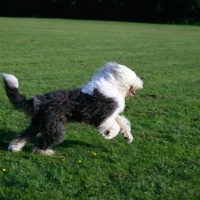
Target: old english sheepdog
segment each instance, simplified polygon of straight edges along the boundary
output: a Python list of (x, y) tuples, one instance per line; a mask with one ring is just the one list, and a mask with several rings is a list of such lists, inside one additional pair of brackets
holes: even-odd
[(123, 65), (113, 62), (109, 62), (99, 70), (97, 74), (92, 77), (91, 81), (79, 88), (72, 90), (60, 90), (51, 92), (41, 95), (36, 95), (29, 99), (19, 93), (18, 84), (18, 79), (12, 75), (3, 73), (3, 77), (6, 93), (11, 103), (15, 109), (24, 111), (31, 119), (31, 123), (29, 127), (18, 134), (16, 138), (9, 145), (8, 150), (15, 152), (20, 151), (26, 145), (40, 132), (41, 136), (33, 148), (33, 152), (46, 155), (51, 155), (54, 153), (52, 149), (53, 146), (60, 143), (64, 140), (65, 126), (70, 121), (84, 122), (94, 126), (105, 139), (112, 139), (120, 132), (126, 140), (127, 139), (129, 143), (132, 142), (133, 137), (131, 133), (131, 128), (129, 120), (123, 116), (118, 114), (122, 113), (125, 107), (125, 97), (136, 96), (136, 90), (143, 88), (143, 81), (130, 69)]

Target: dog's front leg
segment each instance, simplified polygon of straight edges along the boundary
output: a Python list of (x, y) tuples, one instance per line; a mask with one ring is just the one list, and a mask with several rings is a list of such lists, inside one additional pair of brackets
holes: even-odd
[(114, 118), (110, 118), (108, 119), (102, 124), (98, 127), (98, 129), (100, 133), (105, 139), (109, 140), (113, 138), (118, 134), (120, 130), (120, 126), (119, 125)]
[(118, 123), (120, 127), (120, 131), (125, 139), (127, 139), (129, 143), (131, 143), (133, 139), (133, 137), (130, 131), (131, 131), (131, 126), (129, 120), (124, 116), (120, 116), (119, 114), (116, 118), (116, 122)]

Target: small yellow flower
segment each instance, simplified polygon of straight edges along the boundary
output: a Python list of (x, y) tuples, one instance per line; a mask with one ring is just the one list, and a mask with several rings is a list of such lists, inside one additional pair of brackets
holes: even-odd
[(3, 168), (2, 171), (5, 172), (6, 172), (6, 168)]
[(80, 163), (83, 161), (79, 160), (77, 161)]
[(97, 155), (96, 152), (93, 152), (93, 155), (96, 156)]
[(166, 149), (169, 147), (165, 146), (165, 150)]

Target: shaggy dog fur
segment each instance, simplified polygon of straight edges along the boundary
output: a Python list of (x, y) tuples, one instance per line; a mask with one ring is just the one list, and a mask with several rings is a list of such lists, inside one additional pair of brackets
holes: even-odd
[(92, 125), (97, 128), (100, 134), (106, 139), (113, 139), (120, 131), (129, 144), (132, 140), (131, 129), (129, 120), (118, 114), (122, 113), (125, 107), (125, 97), (134, 96), (136, 93), (136, 89), (143, 89), (143, 82), (134, 72), (125, 66), (118, 64), (115, 62), (111, 62), (103, 66), (96, 75), (94, 75), (90, 82), (80, 88), (71, 91), (67, 90), (61, 90), (52, 92), (42, 95), (34, 95), (31, 99), (27, 99), (24, 95), (20, 94), (18, 88), (18, 80), (15, 76), (3, 73), (3, 77), (6, 93), (12, 105), (18, 110), (22, 110), (31, 118), (31, 122), (30, 126), (19, 134), (9, 145), (8, 150), (13, 152), (20, 151), (26, 145), (41, 131), (41, 136), (39, 140), (35, 145), (33, 151), (35, 153), (50, 155), (54, 153), (51, 149), (54, 145), (61, 143), (64, 140), (65, 126), (68, 122), (73, 121), (84, 122)]

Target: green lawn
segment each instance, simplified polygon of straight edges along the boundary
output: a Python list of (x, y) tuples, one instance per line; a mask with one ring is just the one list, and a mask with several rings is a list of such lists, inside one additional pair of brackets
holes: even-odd
[(107, 141), (100, 136), (94, 128), (85, 124), (73, 123), (66, 128), (66, 139), (61, 145), (54, 147), (55, 155), (51, 157), (36, 155), (31, 152), (34, 144), (29, 144), (24, 150), (18, 153), (11, 153), (7, 151), (7, 147), (16, 134), (27, 127), (29, 122), (24, 114), (13, 110), (6, 96), (2, 85), (0, 91), (0, 200), (30, 200), (34, 199), (51, 200), (89, 199), (100, 200), (123, 200), (188, 199), (195, 200), (200, 199), (200, 26), (187, 26), (165, 25), (113, 22), (49, 19), (0, 18), (0, 72), (10, 73), (15, 75), (19, 80), (20, 92), (28, 97), (62, 88), (72, 89), (86, 83), (99, 67), (110, 61), (114, 60), (131, 68), (143, 79), (145, 86), (135, 97), (127, 100), (126, 108), (123, 114), (131, 121), (134, 140), (130, 145), (119, 135), (112, 140)]

